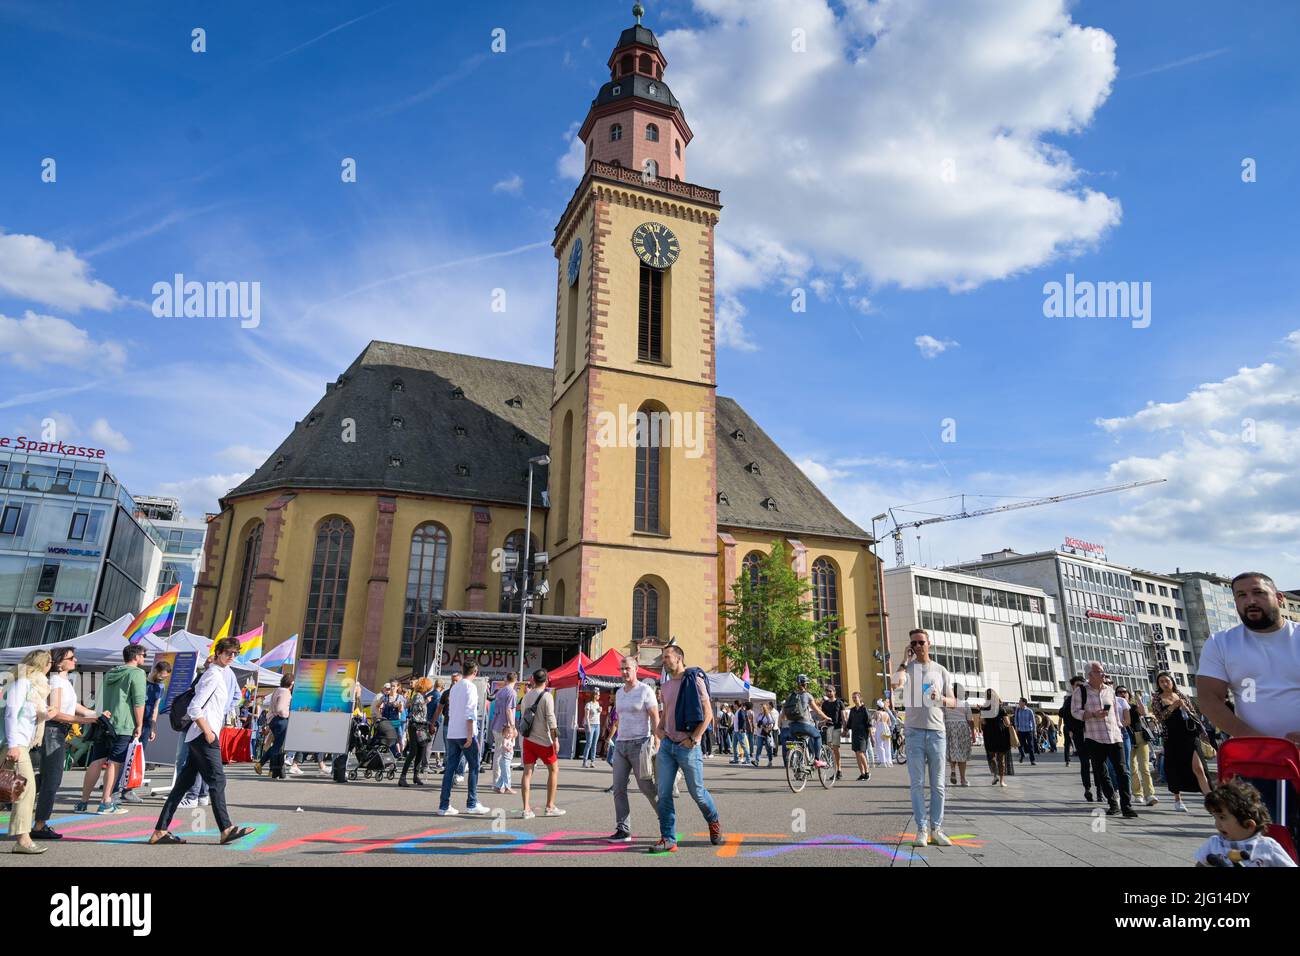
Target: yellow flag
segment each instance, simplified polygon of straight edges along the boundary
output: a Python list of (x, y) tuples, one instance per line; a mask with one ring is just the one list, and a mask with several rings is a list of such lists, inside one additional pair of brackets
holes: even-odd
[(212, 641), (209, 648), (209, 655), (214, 653), (215, 644), (219, 641), (228, 636), (232, 624), (233, 612), (229, 612), (226, 620)]

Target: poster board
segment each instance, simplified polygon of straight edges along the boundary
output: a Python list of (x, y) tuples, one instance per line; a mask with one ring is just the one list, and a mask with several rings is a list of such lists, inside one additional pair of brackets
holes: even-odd
[(347, 751), (359, 662), (355, 660), (308, 659), (299, 661), (295, 668), (295, 682), (291, 699), (289, 720), (284, 747), (288, 751), (341, 754)]
[(576, 755), (577, 731), (578, 689), (576, 686), (553, 691), (559, 735), (559, 757), (571, 759)]

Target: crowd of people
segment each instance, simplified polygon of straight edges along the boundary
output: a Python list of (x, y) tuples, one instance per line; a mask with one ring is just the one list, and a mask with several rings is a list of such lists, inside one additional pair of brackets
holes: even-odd
[[(1235, 779), (1216, 785), (1209, 768), (1219, 737), (1284, 737), (1300, 745), (1300, 627), (1282, 618), (1276, 586), (1266, 575), (1250, 572), (1232, 582), (1242, 625), (1211, 637), (1201, 653), (1199, 708), (1162, 671), (1149, 691), (1114, 684), (1098, 660), (1073, 679), (1060, 709), (1050, 714), (1022, 699), (1010, 707), (991, 688), (977, 701), (931, 655), (930, 635), (921, 627), (910, 631), (904, 663), (890, 676), (891, 693), (869, 705), (857, 690), (845, 702), (830, 685), (816, 696), (802, 674), (783, 701), (712, 701), (706, 675), (673, 643), (665, 648), (660, 686), (639, 679), (635, 656), (621, 661), (622, 682), (603, 704), (595, 694), (581, 706), (582, 767), (594, 767), (602, 755), (611, 767), (615, 843), (632, 840), (631, 778), (658, 820), (659, 837), (649, 853), (677, 852), (677, 800), (683, 785), (706, 823), (712, 844), (723, 842), (719, 810), (704, 781), (704, 760), (728, 754), (731, 764), (768, 768), (796, 737), (806, 739), (813, 764), (842, 778), (841, 751), (846, 736), (862, 783), (870, 780), (872, 768), (891, 767), (901, 737), (909, 780), (916, 846), (952, 846), (943, 829), (949, 787), (970, 787), (972, 750), (982, 744), (995, 788), (1060, 745), (1066, 766), (1076, 758), (1085, 802), (1105, 803), (1107, 814), (1138, 817), (1137, 807), (1156, 807), (1155, 777), (1163, 777), (1175, 812), (1190, 812), (1184, 796), (1198, 793), (1215, 821), (1216, 834), (1196, 857), (1203, 865), (1286, 865), (1291, 859), (1263, 833), (1278, 812), (1249, 780)], [(442, 771), (437, 814), (490, 815), (479, 799), (479, 769), (489, 767), (494, 795), (520, 795), (519, 817), (564, 816), (559, 800), (561, 731), (546, 669), (527, 674), (520, 699), (514, 672), (482, 703), (476, 665), (470, 660), (457, 675), (387, 683), (371, 703), (368, 723), (374, 745), (402, 762), (399, 787), (422, 787), (430, 767)], [(78, 664), (74, 647), (29, 652), (4, 684), (4, 768), (33, 785), (14, 793), (10, 828), (16, 854), (39, 854), (61, 836), (50, 825), (74, 726), (92, 728), (93, 743), (75, 812), (90, 812), (91, 795), (100, 787), (97, 815), (126, 813), (122, 803), (138, 803), (129, 775), (134, 750), (154, 740), (168, 664), (160, 661), (146, 674), (144, 648), (126, 645), (122, 664), (104, 674), (98, 709), (82, 706), (70, 676)], [(261, 732), (253, 770), (283, 781), (307, 756), (284, 751), (294, 682), (291, 673), (264, 699), (242, 694), (231, 666), (239, 650), (236, 639), (219, 640), (190, 690), (175, 700), (171, 723), (181, 728), (176, 775), (148, 843), (184, 843), (169, 827), (178, 808), (211, 805), (223, 845), (252, 832), (230, 820), (218, 735), (233, 711)], [(536, 764), (546, 766), (545, 797), (534, 799)], [(514, 789), (512, 756), (523, 756), (519, 790)], [(465, 809), (452, 805), (453, 791), (466, 784)], [(316, 754), (322, 773), (331, 755)]]

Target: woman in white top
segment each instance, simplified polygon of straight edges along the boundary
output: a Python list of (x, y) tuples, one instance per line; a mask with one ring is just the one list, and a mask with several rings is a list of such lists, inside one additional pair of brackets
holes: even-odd
[(893, 766), (892, 743), (893, 716), (883, 702), (878, 702), (879, 706), (876, 712), (874, 726), (876, 738), (878, 765), (884, 767)]
[(35, 822), (31, 835), (38, 840), (63, 838), (47, 824), (53, 812), (54, 804), (64, 774), (66, 741), (73, 723), (80, 721), (94, 721), (98, 715), (96, 711), (85, 707), (79, 703), (76, 690), (69, 676), (77, 667), (76, 648), (65, 646), (55, 648), (51, 653), (53, 662), (48, 677), (50, 692), (48, 703), (48, 715), (43, 736), (39, 747), (33, 751), (39, 764), (40, 786), (35, 809)]
[(597, 745), (600, 733), (602, 709), (597, 695), (593, 694), (592, 699), (585, 705), (585, 719), (586, 739), (582, 767), (594, 767), (594, 763), (597, 753)]
[(47, 848), (32, 841), (31, 833), (37, 792), (29, 748), (43, 736), (50, 686), (46, 676), (51, 664), (51, 655), (47, 650), (30, 651), (15, 669), (4, 698), (4, 730), (5, 766), (12, 766), (28, 783), (13, 809), (8, 832), (17, 839), (13, 853), (37, 855), (46, 852)]

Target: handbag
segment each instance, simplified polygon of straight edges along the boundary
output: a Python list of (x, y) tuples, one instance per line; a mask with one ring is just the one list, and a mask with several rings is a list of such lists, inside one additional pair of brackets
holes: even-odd
[(5, 758), (0, 764), (0, 803), (17, 803), (26, 789), (28, 782), (27, 778), (18, 772), (16, 768), (16, 761), (11, 758)]
[[(1020, 741), (1019, 735), (1015, 727), (1008, 722), (1007, 725), (1009, 733), (1011, 747), (1015, 748), (1019, 747)], [(1004, 715), (1003, 719), (1005, 723), (1007, 719)]]

